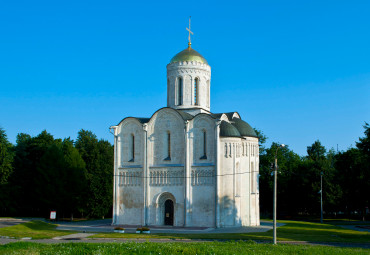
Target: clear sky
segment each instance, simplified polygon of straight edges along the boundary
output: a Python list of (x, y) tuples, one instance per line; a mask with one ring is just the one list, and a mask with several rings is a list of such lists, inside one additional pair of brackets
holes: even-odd
[(188, 16), (192, 15), (192, 46), (206, 58), (212, 69), (211, 90), (211, 112), (239, 111), (243, 119), (266, 134), (270, 143), (274, 141), (287, 144), (300, 155), (306, 155), (306, 147), (318, 139), (328, 148), (345, 150), (352, 145), (363, 135), (363, 125), (365, 121), (370, 122), (370, 1), (161, 1), (23, 1), (13, 0), (1, 2), (0, 13), (0, 125), (5, 129), (11, 142), (15, 143), (16, 135), (21, 132), (36, 135), (45, 129), (57, 138), (70, 137), (74, 139), (81, 128), (93, 131), (99, 137), (114, 142), (108, 128), (127, 116), (150, 117), (157, 109), (166, 106), (166, 66), (174, 55), (187, 47), (187, 36)]

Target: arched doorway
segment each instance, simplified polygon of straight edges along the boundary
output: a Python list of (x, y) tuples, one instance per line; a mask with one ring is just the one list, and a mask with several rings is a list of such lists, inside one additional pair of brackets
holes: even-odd
[(178, 221), (177, 216), (178, 218), (178, 212), (176, 200), (175, 196), (169, 192), (162, 192), (155, 196), (156, 214), (155, 224), (160, 225), (167, 225), (174, 226), (176, 225)]
[(172, 200), (168, 199), (165, 201), (164, 208), (165, 206), (164, 215), (164, 224), (167, 225), (173, 225), (174, 213), (174, 205)]

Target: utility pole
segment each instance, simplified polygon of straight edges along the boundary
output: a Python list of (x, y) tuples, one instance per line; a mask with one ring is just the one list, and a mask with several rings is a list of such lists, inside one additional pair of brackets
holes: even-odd
[(320, 222), (323, 223), (323, 198), (322, 200), (323, 194), (322, 196), (323, 192), (322, 187), (322, 181), (323, 173), (322, 171), (320, 176), (321, 178), (321, 187), (320, 191), (321, 201), (321, 215)]
[(274, 176), (274, 182), (273, 207), (273, 244), (276, 245), (277, 243), (276, 225), (276, 218), (277, 192), (277, 153), (279, 148), (282, 147), (286, 147), (284, 146), (286, 145), (282, 144), (278, 147), (277, 147), (275, 155), (275, 159)]
[(274, 174), (274, 189), (273, 206), (273, 244), (276, 245), (277, 243), (276, 236), (277, 238), (276, 229), (276, 213), (277, 195), (277, 157), (275, 157)]

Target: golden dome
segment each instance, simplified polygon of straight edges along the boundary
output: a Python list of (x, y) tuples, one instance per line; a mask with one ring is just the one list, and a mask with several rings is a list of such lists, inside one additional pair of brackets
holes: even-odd
[(170, 64), (172, 63), (186, 61), (192, 61), (208, 64), (205, 58), (199, 53), (190, 47), (190, 44), (189, 47), (186, 49), (182, 51), (177, 54), (171, 59)]

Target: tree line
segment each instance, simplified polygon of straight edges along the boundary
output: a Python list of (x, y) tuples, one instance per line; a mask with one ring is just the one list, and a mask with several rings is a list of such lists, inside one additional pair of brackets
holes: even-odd
[[(316, 216), (320, 215), (321, 208), (320, 203), (320, 192), (322, 192), (324, 213), (325, 217), (349, 217), (363, 219), (369, 214), (370, 190), (370, 127), (368, 123), (364, 124), (364, 137), (359, 138), (355, 147), (339, 152), (332, 149), (327, 150), (318, 140), (311, 145), (307, 147), (307, 156), (300, 156), (288, 148), (289, 146), (281, 147), (277, 152), (278, 165), (277, 204), (277, 214), (282, 218), (305, 216)], [(266, 139), (262, 132), (257, 131), (260, 141), (260, 204), (261, 214), (266, 216), (271, 215), (273, 200), (273, 178), (272, 171), (276, 150), (281, 145), (274, 143), (268, 148), (263, 147)], [(321, 174), (322, 176), (322, 191), (321, 190)]]
[(16, 144), (12, 145), (8, 140), (4, 130), (0, 128), (0, 214), (6, 216), (29, 216), (48, 217), (50, 210), (56, 210), (58, 218), (71, 217), (103, 217), (111, 214), (112, 202), (113, 178), (113, 147), (107, 140), (98, 140), (97, 136), (90, 131), (81, 129), (75, 142), (69, 138), (61, 139), (55, 139), (48, 131), (43, 131), (38, 135), (33, 137), (24, 133), (17, 134)]
[[(48, 217), (49, 210), (56, 210), (59, 217), (98, 217), (111, 216), (113, 183), (113, 147), (107, 140), (100, 140), (91, 131), (79, 130), (76, 142), (69, 138), (61, 139), (56, 139), (45, 130), (35, 137), (22, 133), (18, 134), (15, 146), (8, 141), (5, 131), (0, 128), (0, 215), (7, 216), (35, 216)], [(323, 195), (325, 217), (335, 217), (337, 213), (344, 213), (348, 216), (352, 214), (364, 218), (369, 209), (370, 191), (370, 124), (364, 123), (364, 137), (359, 138), (355, 147), (339, 152), (332, 149), (328, 150), (318, 141), (307, 147), (307, 156), (300, 156), (285, 146), (277, 151), (278, 165), (278, 217), (316, 216), (320, 214), (320, 191)], [(267, 138), (261, 131), (256, 130), (260, 144), (260, 176), (259, 180), (260, 206), (262, 216), (271, 216), (272, 208), (273, 180), (272, 171), (276, 150), (279, 144), (274, 143), (268, 148), (264, 147)], [(321, 174), (323, 182), (323, 188), (321, 192)]]

